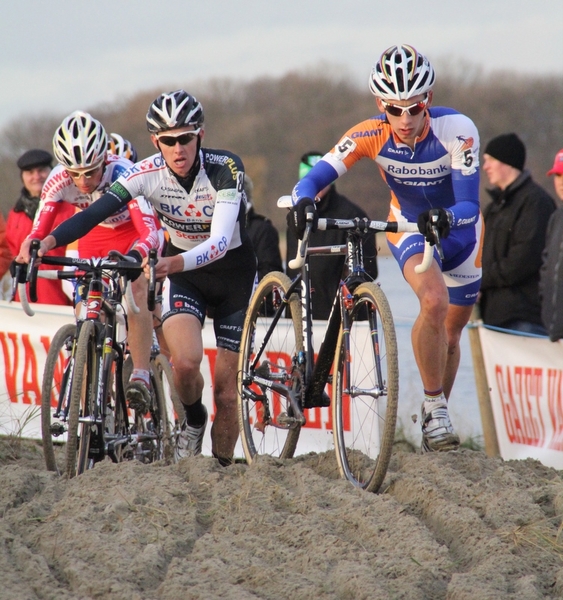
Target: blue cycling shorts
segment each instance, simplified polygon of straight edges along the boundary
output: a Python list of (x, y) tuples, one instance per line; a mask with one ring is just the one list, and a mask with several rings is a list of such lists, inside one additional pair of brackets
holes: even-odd
[[(445, 261), (441, 260), (436, 250), (434, 250), (434, 257), (441, 269), (449, 294), (450, 304), (462, 306), (471, 306), (477, 301), (481, 280), (481, 258), (484, 228), (481, 214), (475, 225), (451, 230), (449, 236), (441, 242)], [(407, 260), (413, 255), (421, 254), (421, 261), (424, 250), (424, 235), (418, 233), (409, 233), (387, 234), (387, 240), (391, 251), (402, 271)], [(405, 219), (394, 206), (390, 219), (399, 221)]]

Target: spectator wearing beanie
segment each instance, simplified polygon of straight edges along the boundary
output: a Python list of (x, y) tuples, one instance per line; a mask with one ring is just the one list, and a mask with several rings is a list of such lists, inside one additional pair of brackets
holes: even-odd
[(507, 133), (494, 138), (485, 146), (482, 167), (492, 188), (487, 190), (493, 200), (484, 210), (485, 229), (482, 260), (483, 273), (479, 305), (483, 324), (529, 334), (546, 335), (546, 331), (542, 323), (539, 287), (540, 271), (548, 221), (555, 208), (555, 201), (543, 188), (533, 181), (531, 174), (525, 170), (526, 150), (524, 144), (515, 133)]
[[(12, 258), (18, 255), (21, 244), (31, 230), (34, 218), (39, 205), (42, 187), (51, 170), (53, 157), (49, 152), (41, 149), (31, 149), (22, 154), (17, 161), (23, 186), (19, 198), (9, 213), (7, 223), (7, 238)], [(40, 278), (37, 283), (37, 294), (39, 303), (68, 305), (72, 302), (63, 291), (61, 281), (52, 281)], [(68, 209), (62, 210), (57, 217), (53, 227), (74, 214), (74, 208), (69, 205)], [(50, 254), (64, 256), (66, 247), (54, 249)]]

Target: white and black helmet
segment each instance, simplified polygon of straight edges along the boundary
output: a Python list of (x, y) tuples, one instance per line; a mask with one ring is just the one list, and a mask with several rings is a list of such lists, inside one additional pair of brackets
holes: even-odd
[(56, 131), (53, 140), (53, 146), (54, 154), (58, 162), (68, 169), (84, 169), (98, 166), (104, 161), (108, 146), (108, 139), (104, 127), (88, 113), (80, 111), (75, 111), (65, 118)]
[(114, 133), (110, 133), (108, 144), (108, 153), (124, 157), (135, 163), (137, 162), (137, 154), (136, 150), (130, 141), (124, 138), (120, 134)]
[(162, 94), (154, 100), (150, 106), (146, 116), (148, 131), (154, 134), (191, 125), (197, 128), (203, 124), (204, 120), (203, 108), (197, 99), (183, 90), (179, 90)]
[(412, 46), (407, 45), (391, 46), (386, 50), (372, 69), (369, 79), (369, 88), (374, 95), (385, 100), (406, 100), (418, 95), (426, 93), (431, 90), (435, 82), (435, 73), (433, 67), (425, 56), (417, 52)]

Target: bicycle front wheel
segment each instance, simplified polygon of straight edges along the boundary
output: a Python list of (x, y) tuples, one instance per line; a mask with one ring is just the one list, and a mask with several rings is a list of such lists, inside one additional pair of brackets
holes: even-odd
[[(172, 443), (172, 435), (166, 400), (166, 395), (162, 379), (162, 373), (157, 365), (155, 360), (151, 359), (151, 402), (148, 413), (144, 415), (135, 412), (135, 430), (140, 439), (137, 445), (136, 458), (142, 462), (151, 462), (162, 460), (172, 461), (174, 451)], [(162, 359), (158, 364), (162, 366)]]
[[(237, 377), (237, 394), (239, 426), (243, 450), (249, 464), (259, 455), (266, 454), (282, 458), (291, 458), (295, 451), (301, 427), (293, 418), (294, 413), (286, 394), (275, 391), (266, 383), (271, 380), (297, 395), (301, 393), (302, 378), (299, 361), (303, 353), (303, 338), (300, 301), (297, 294), (292, 294), (287, 305), (287, 316), (282, 316), (276, 324), (272, 326), (272, 318), (276, 310), (280, 307), (291, 284), (290, 278), (280, 272), (270, 272), (260, 282), (252, 297), (247, 313), (242, 336)], [(259, 360), (254, 367), (255, 352), (260, 352)]]
[(166, 415), (170, 429), (169, 436), (169, 443), (166, 444), (164, 450), (164, 457), (167, 462), (172, 462), (174, 459), (174, 446), (177, 432), (179, 432), (185, 412), (181, 401), (177, 393), (174, 383), (172, 367), (167, 357), (162, 354), (158, 354), (155, 358), (151, 360), (151, 368), (156, 381), (156, 388), (164, 403), (164, 411)]
[(56, 461), (53, 439), (61, 436), (66, 430), (66, 425), (68, 414), (71, 382), (72, 362), (71, 353), (76, 334), (76, 324), (66, 324), (57, 331), (51, 342), (47, 356), (43, 374), (41, 404), (41, 425), (43, 450), (47, 471), (59, 471)]
[(384, 480), (392, 453), (398, 406), (398, 352), (393, 318), (386, 297), (378, 285), (373, 283), (363, 283), (354, 291), (354, 306), (348, 313), (349, 327), (341, 327), (336, 350), (335, 358), (332, 406), (333, 434), (337, 461), (341, 475), (358, 487), (376, 493)]
[(94, 460), (90, 455), (90, 445), (94, 435), (104, 436), (97, 421), (96, 396), (98, 391), (99, 357), (96, 350), (97, 342), (95, 324), (90, 321), (84, 321), (81, 326), (74, 361), (74, 368), (70, 402), (66, 456), (66, 474), (71, 478), (94, 466)]

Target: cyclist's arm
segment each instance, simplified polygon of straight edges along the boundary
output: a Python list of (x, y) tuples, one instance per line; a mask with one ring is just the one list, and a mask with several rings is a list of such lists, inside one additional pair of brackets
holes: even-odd
[(338, 172), (326, 161), (322, 159), (311, 169), (308, 174), (299, 181), (295, 186), (292, 193), (292, 201), (295, 206), (301, 199), (305, 197), (314, 199), (320, 191), (335, 181), (339, 176)]
[[(32, 239), (44, 239), (52, 229), (52, 226), (60, 206), (60, 201), (49, 200), (45, 202), (41, 202), (34, 220), (34, 223), (30, 232), (24, 239), (21, 244), (19, 249), (19, 253), (16, 259), (18, 262), (23, 261), (27, 262), (30, 257), (29, 250)], [(55, 246), (51, 245), (49, 249)]]
[(41, 239), (47, 235), (52, 230), (53, 224), (57, 215), (61, 205), (61, 201), (50, 200), (45, 202), (41, 202), (34, 220), (32, 228), (26, 239)]
[(237, 193), (238, 201), (233, 201), (233, 189), (229, 190), (220, 190), (218, 193), (211, 225), (210, 237), (206, 240), (194, 248), (179, 255), (183, 260), (183, 271), (193, 270), (215, 261), (221, 258), (226, 254), (236, 226), (239, 213), (240, 193)]
[(160, 247), (159, 226), (159, 222), (152, 207), (144, 197), (141, 196), (130, 201), (127, 206), (133, 223), (139, 235), (139, 239), (135, 243), (134, 249), (140, 252), (142, 258), (147, 257), (150, 249), (154, 248), (158, 249)]
[(57, 247), (66, 245), (86, 235), (90, 230), (116, 212), (132, 198), (126, 198), (119, 196), (113, 191), (115, 184), (108, 191), (86, 209), (76, 213), (74, 216), (60, 224), (48, 237), (54, 238), (48, 242), (53, 247)]
[(452, 215), (451, 227), (455, 229), (475, 225), (479, 215), (480, 206), (479, 199), (479, 137), (477, 129), (471, 120), (460, 113), (450, 120), (455, 124), (456, 136), (445, 144), (451, 155), (451, 173), (454, 198), (455, 203), (449, 208)]
[[(348, 171), (355, 163), (363, 158), (369, 158), (374, 159), (376, 155), (381, 136), (357, 137), (358, 132), (377, 129), (381, 127), (381, 119), (368, 119), (352, 127), (342, 136), (338, 142), (311, 170), (308, 174), (296, 184), (292, 193), (292, 201), (295, 206), (303, 197), (314, 199), (320, 191), (334, 182)], [(363, 142), (354, 141), (357, 139)]]
[(459, 171), (452, 171), (452, 182), (455, 200), (455, 204), (448, 209), (452, 215), (451, 228), (460, 228), (475, 225), (478, 219), (480, 210), (479, 193), (479, 173), (477, 169), (475, 173), (469, 176), (463, 176)]

